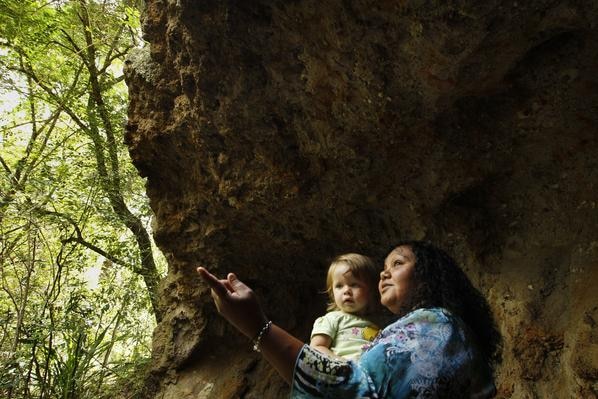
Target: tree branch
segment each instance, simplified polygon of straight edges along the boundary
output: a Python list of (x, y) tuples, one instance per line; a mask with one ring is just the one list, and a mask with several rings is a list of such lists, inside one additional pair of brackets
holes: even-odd
[(130, 268), (133, 272), (138, 272), (136, 267), (123, 261), (101, 249), (101, 248), (85, 240), (80, 236), (75, 237), (71, 237), (66, 239), (61, 240), (62, 243), (78, 243), (102, 256), (116, 264)]
[(138, 273), (139, 269), (133, 265), (130, 264), (105, 251), (99, 247), (89, 242), (84, 239), (80, 228), (76, 222), (69, 216), (63, 213), (55, 211), (51, 211), (43, 209), (38, 209), (39, 212), (43, 214), (56, 216), (66, 220), (71, 224), (74, 230), (75, 236), (60, 240), (63, 244), (68, 243), (78, 243), (99, 254), (112, 262), (129, 268), (133, 271)]
[(0, 153), (0, 162), (7, 173), (9, 177), (9, 180), (11, 180), (13, 184), (18, 185), (18, 181), (16, 179), (10, 167), (3, 158)]

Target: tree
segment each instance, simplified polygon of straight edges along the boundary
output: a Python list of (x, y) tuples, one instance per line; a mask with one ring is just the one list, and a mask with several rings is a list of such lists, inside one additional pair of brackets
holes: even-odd
[[(119, 158), (119, 144), (122, 140), (122, 127), (124, 123), (124, 110), (123, 93), (116, 88), (125, 78), (121, 75), (115, 77), (110, 70), (117, 63), (122, 64), (127, 53), (136, 44), (137, 34), (131, 21), (130, 8), (119, 9), (119, 4), (107, 1), (97, 3), (80, 0), (57, 4), (51, 9), (41, 3), (33, 1), (28, 6), (38, 8), (34, 13), (21, 17), (29, 26), (27, 37), (8, 36), (5, 45), (14, 55), (13, 63), (3, 63), (3, 67), (25, 77), (31, 89), (28, 97), (39, 96), (55, 117), (65, 114), (76, 129), (90, 140), (100, 186), (116, 217), (134, 236), (140, 254), (138, 263), (132, 265), (143, 278), (148, 290), (156, 318), (160, 320), (157, 291), (159, 277), (153, 256), (150, 237), (140, 218), (131, 211), (124, 198), (122, 168)], [(34, 164), (30, 154), (40, 136), (34, 114), (32, 117), (32, 132), (26, 152), (18, 161), (14, 171), (2, 160), (6, 173), (11, 177), (12, 187), (0, 204), (0, 214), (13, 195), (27, 179), (24, 169), (30, 170)], [(76, 234), (68, 239), (96, 251), (97, 247), (80, 236), (80, 230), (73, 226)], [(12, 8), (8, 9), (7, 14), (23, 13), (22, 2), (13, 1)], [(32, 113), (36, 112), (31, 99)], [(127, 19), (115, 18), (123, 14)], [(48, 40), (39, 40), (44, 34)], [(48, 52), (56, 57), (47, 57)], [(61, 63), (56, 69), (56, 61)]]
[[(14, 96), (13, 104), (5, 104), (0, 129), (0, 269), (2, 276), (0, 295), (0, 361), (5, 366), (0, 374), (0, 397), (79, 397), (116, 377), (113, 361), (115, 347), (133, 339), (136, 343), (147, 342), (151, 328), (131, 319), (149, 304), (157, 321), (161, 317), (156, 289), (160, 278), (148, 229), (150, 211), (144, 196), (142, 183), (127, 157), (122, 137), (127, 103), (122, 68), (127, 51), (140, 44), (136, 4), (131, 1), (70, 1), (0, 0), (0, 92)], [(84, 272), (102, 261), (99, 288), (92, 290), (85, 284)], [(147, 302), (135, 295), (138, 284), (131, 272), (139, 276), (144, 282)], [(92, 389), (82, 390), (87, 383)]]

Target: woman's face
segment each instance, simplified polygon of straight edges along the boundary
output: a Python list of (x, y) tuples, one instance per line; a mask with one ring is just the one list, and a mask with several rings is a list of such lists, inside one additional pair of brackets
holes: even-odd
[(379, 290), (381, 298), (381, 304), (386, 307), (395, 314), (399, 314), (403, 306), (410, 294), (414, 284), (413, 279), (416, 260), (414, 254), (409, 246), (399, 246), (389, 253), (384, 262), (384, 269), (380, 274)]

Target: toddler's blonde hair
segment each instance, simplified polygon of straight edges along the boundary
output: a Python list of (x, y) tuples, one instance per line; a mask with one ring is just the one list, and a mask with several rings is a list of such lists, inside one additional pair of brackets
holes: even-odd
[(368, 313), (377, 307), (377, 286), (380, 272), (372, 259), (364, 255), (353, 253), (346, 253), (338, 256), (334, 258), (330, 265), (327, 273), (326, 286), (326, 293), (328, 294), (329, 302), (327, 306), (327, 311), (339, 310), (334, 300), (333, 285), (333, 275), (336, 268), (341, 265), (346, 265), (355, 277), (366, 284), (369, 289), (370, 296), (367, 308)]

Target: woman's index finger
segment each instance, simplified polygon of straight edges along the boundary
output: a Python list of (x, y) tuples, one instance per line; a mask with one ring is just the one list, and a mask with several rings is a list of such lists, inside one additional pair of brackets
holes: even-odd
[(220, 297), (226, 297), (229, 291), (218, 278), (202, 267), (198, 267), (196, 270), (202, 278), (204, 282), (206, 282), (211, 289)]

